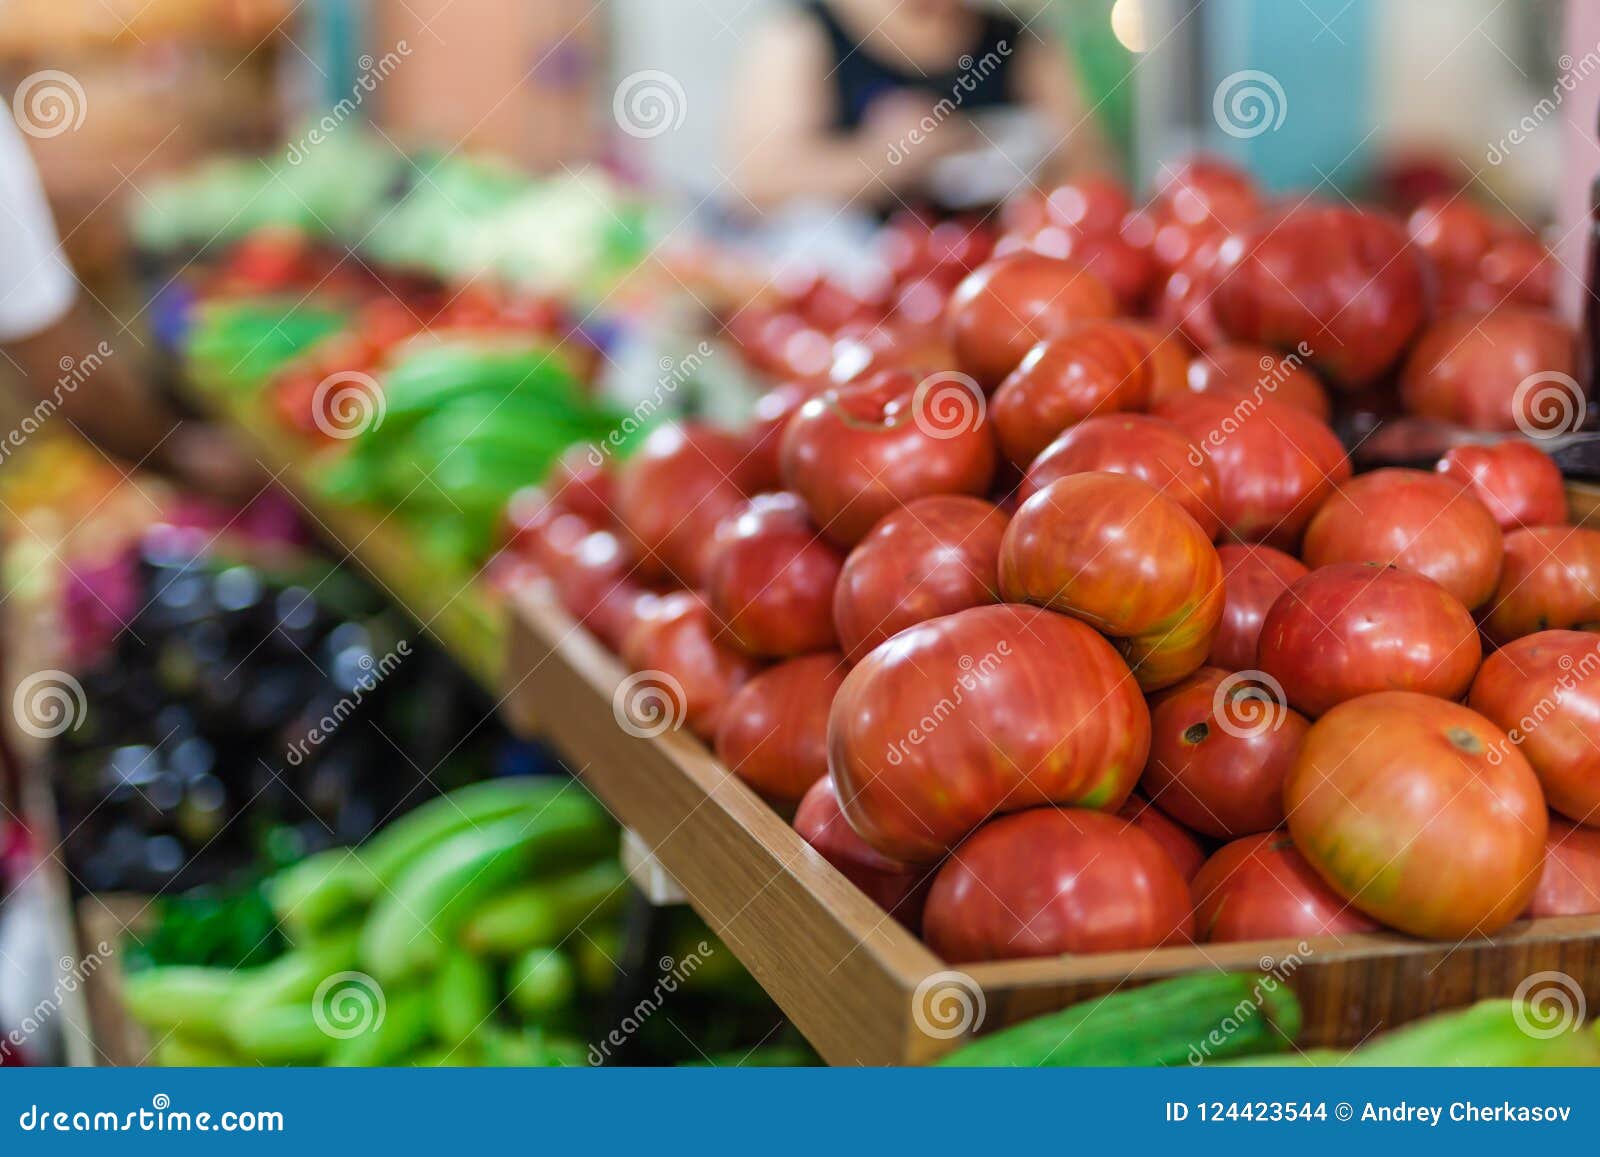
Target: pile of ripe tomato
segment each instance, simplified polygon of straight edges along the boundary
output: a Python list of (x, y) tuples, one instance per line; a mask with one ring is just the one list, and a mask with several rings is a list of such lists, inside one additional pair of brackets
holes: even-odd
[(686, 422), (657, 429), (626, 462), (580, 451), (509, 510), (509, 545), (632, 670), (660, 678), (675, 721), (711, 743), (730, 770), (784, 810), (818, 851), (951, 962), (1391, 928), (1447, 940), (1493, 932), (1518, 917), (1600, 911), (1600, 829), (1600, 761), (1600, 533), (1571, 526), (1560, 472), (1528, 438), (1456, 446), (1434, 471), (1392, 468), (1356, 475), (1329, 418), (1356, 397), (1477, 431), (1529, 431), (1535, 391), (1572, 376), (1574, 335), (1549, 309), (1548, 260), (1537, 240), (1456, 198), (1424, 203), (1405, 222), (1376, 209), (1268, 199), (1240, 171), (1204, 158), (1175, 166), (1141, 209), (1114, 182), (1092, 179), (1007, 207), (998, 236), (972, 223), (897, 221), (884, 234), (885, 283), (863, 294), (820, 278), (728, 324), (746, 359), (778, 381), (743, 430)]

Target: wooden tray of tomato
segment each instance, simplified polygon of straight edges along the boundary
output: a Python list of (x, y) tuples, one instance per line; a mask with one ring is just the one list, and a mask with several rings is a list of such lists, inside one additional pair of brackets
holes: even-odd
[[(1301, 206), (1267, 216), (1245, 177), (1202, 165), (1181, 168), (1146, 210), (1179, 231), (1211, 213), (1211, 228), (1172, 269), (1147, 250), (1147, 284), (1093, 222), (1123, 220), (1114, 191), (1090, 183), (1008, 216), (1014, 240), (990, 255), (914, 237), (899, 275), (943, 284), (949, 297), (935, 326), (917, 326), (891, 306), (853, 327), (835, 322), (832, 370), (784, 363), (796, 333), (826, 329), (804, 299), (764, 326), (744, 322), (756, 364), (789, 375), (743, 431), (686, 423), (658, 429), (627, 462), (573, 457), (520, 509), (509, 552), (528, 564), (512, 628), (511, 703), (521, 723), (553, 738), (830, 1062), (920, 1062), (961, 1038), (1100, 992), (1195, 969), (1268, 969), (1296, 988), (1307, 1011), (1302, 1043), (1343, 1045), (1430, 1010), (1550, 982), (1600, 998), (1600, 680), (1600, 530), (1572, 525), (1595, 507), (1529, 439), (1455, 448), (1434, 470), (1385, 469), (1357, 475), (1329, 422), (1336, 397), (1388, 388), (1422, 417), (1517, 429), (1521, 398), (1478, 359), (1452, 359), (1427, 297), (1441, 280), (1476, 303), (1506, 289), (1421, 223), (1345, 206)], [(1497, 364), (1539, 368), (1561, 323), (1509, 290), (1493, 301)], [(1150, 301), (1177, 297), (1178, 313), (1150, 318)]]

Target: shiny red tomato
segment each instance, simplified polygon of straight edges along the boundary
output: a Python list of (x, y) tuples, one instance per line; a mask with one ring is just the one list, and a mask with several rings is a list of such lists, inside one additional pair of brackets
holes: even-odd
[(1271, 398), (1304, 411), (1325, 423), (1331, 419), (1331, 401), (1316, 374), (1295, 354), (1279, 354), (1264, 346), (1244, 344), (1225, 344), (1211, 347), (1190, 363), (1184, 388), (1189, 392), (1221, 395), (1236, 403), (1243, 399)]
[(1438, 698), (1406, 692), (1382, 692), (1341, 703), (1311, 727), (1284, 785), (1288, 825), (1298, 849), (1336, 893), (1373, 918), (1413, 935), (1451, 940), (1496, 932), (1524, 911), (1538, 883), (1549, 818), (1538, 780), (1518, 750), (1505, 745), (1505, 732), (1473, 710)]
[(1133, 315), (1142, 313), (1149, 294), (1161, 276), (1161, 270), (1149, 250), (1148, 242), (1140, 244), (1140, 234), (1148, 232), (1140, 218), (1133, 218), (1133, 228), (1125, 232), (1077, 233), (1061, 225), (1049, 224), (1030, 234), (1016, 234), (1003, 238), (996, 248), (996, 255), (1001, 256), (1024, 249), (1077, 264), (1100, 280), (1113, 295), (1118, 312)]
[(1487, 657), (1471, 688), (1468, 705), (1502, 727), (1539, 776), (1549, 807), (1578, 822), (1600, 826), (1600, 634), (1550, 629), (1514, 640)]
[(607, 527), (615, 523), (615, 479), (607, 462), (592, 447), (574, 446), (565, 453), (551, 469), (542, 484), (555, 504), (589, 519), (597, 527)]
[(1232, 838), (1276, 828), (1283, 822), (1282, 783), (1309, 725), (1305, 718), (1282, 703), (1271, 688), (1246, 674), (1231, 674), (1216, 668), (1203, 668), (1153, 703), (1151, 752), (1140, 781), (1140, 790), (1164, 811), (1198, 833), (1219, 838)]
[(795, 805), (827, 770), (826, 732), (829, 710), (846, 671), (843, 656), (836, 652), (823, 652), (788, 660), (755, 675), (727, 700), (715, 737), (716, 756), (736, 775), (765, 797), (787, 806)]
[(1414, 244), (1432, 260), (1446, 279), (1470, 276), (1495, 240), (1499, 231), (1496, 221), (1476, 203), (1459, 194), (1429, 196), (1411, 212), (1406, 224), (1408, 234)]
[(1217, 512), (1216, 477), (1208, 459), (1192, 454), (1189, 439), (1173, 424), (1147, 415), (1122, 413), (1094, 416), (1068, 428), (1034, 459), (1017, 494), (1022, 502), (1052, 482), (1069, 475), (1096, 471), (1130, 475), (1143, 481), (1183, 508), (1199, 525), (1208, 538), (1214, 538), (1222, 525)]
[(1192, 348), (1184, 337), (1170, 328), (1153, 321), (1122, 319), (1121, 323), (1125, 331), (1141, 340), (1146, 348), (1147, 371), (1150, 377), (1150, 404), (1185, 389)]
[(1528, 918), (1537, 918), (1600, 914), (1600, 830), (1577, 826), (1551, 817), (1545, 858), (1538, 885), (1523, 915)]
[(1311, 362), (1337, 387), (1356, 389), (1372, 384), (1397, 362), (1425, 320), (1425, 267), (1399, 224), (1381, 213), (1339, 206), (1305, 205), (1230, 237), (1219, 251), (1214, 309), (1221, 326), (1232, 338), (1283, 349), (1308, 348)]
[(1492, 293), (1492, 308), (1504, 304), (1522, 305), (1540, 309), (1551, 309), (1555, 298), (1555, 258), (1536, 236), (1513, 235), (1499, 239), (1484, 255), (1477, 268), (1477, 277)]
[(1155, 308), (1157, 323), (1163, 327), (1178, 332), (1197, 349), (1208, 349), (1226, 342), (1228, 338), (1216, 317), (1214, 297), (1219, 252), (1223, 236), (1214, 234), (1189, 244), (1191, 236), (1188, 231), (1180, 231), (1185, 240), (1185, 256), (1177, 262), (1157, 297)]
[(1552, 459), (1532, 443), (1518, 439), (1509, 439), (1490, 445), (1462, 445), (1451, 448), (1436, 466), (1440, 473), (1471, 487), (1505, 532), (1523, 526), (1563, 525), (1570, 519), (1564, 477)]
[(1468, 487), (1434, 472), (1393, 468), (1364, 473), (1342, 484), (1324, 502), (1308, 525), (1302, 547), (1302, 559), (1313, 569), (1337, 563), (1366, 562), (1396, 566), (1429, 577), (1451, 592), (1471, 611), (1483, 605), (1495, 591), (1504, 554), (1503, 534), (1490, 511)]
[(1192, 881), (1196, 938), (1214, 943), (1323, 936), (1378, 931), (1379, 925), (1349, 904), (1328, 887), (1296, 849), (1288, 833), (1280, 830), (1253, 835), (1228, 843), (1209, 858)]
[(959, 846), (935, 878), (924, 913), (924, 933), (930, 948), (950, 963), (1142, 949), (1188, 942), (1192, 923), (1187, 883), (1166, 851), (1136, 824), (1102, 812), (1040, 808), (992, 820)]
[(1178, 426), (1190, 440), (1194, 453), (1209, 457), (1218, 480), (1218, 508), (1225, 536), (1245, 542), (1262, 542), (1292, 550), (1317, 507), (1334, 487), (1349, 477), (1351, 468), (1342, 444), (1328, 426), (1304, 412), (1270, 398), (1248, 404), (1218, 396), (1196, 395), (1173, 399), (1153, 409), (1154, 414)]
[(1098, 236), (1116, 232), (1133, 207), (1127, 187), (1117, 179), (1101, 174), (1088, 174), (1057, 186), (1046, 195), (1044, 207), (1046, 220), (1084, 236)]
[(1010, 601), (1035, 603), (1079, 618), (1116, 639), (1142, 689), (1150, 690), (1175, 684), (1203, 664), (1220, 620), (1224, 597), (1221, 564), (1210, 539), (1191, 516), (1144, 481), (1125, 475), (1098, 472), (1069, 475), (1040, 490), (1019, 507), (1004, 536), (1000, 557), (1001, 592)]
[(781, 446), (781, 472), (785, 487), (802, 495), (823, 532), (841, 546), (853, 546), (885, 515), (911, 501), (933, 494), (986, 495), (994, 474), (997, 453), (981, 399), (959, 380), (919, 379), (905, 372), (884, 372), (864, 383), (835, 386), (806, 401), (789, 421)]
[(1467, 692), (1481, 660), (1481, 646), (1472, 616), (1454, 596), (1429, 578), (1396, 568), (1342, 562), (1312, 571), (1275, 602), (1264, 621), (1258, 648), (1259, 669), (1279, 682), (1292, 706), (1314, 718), (1349, 699), (1379, 691), (1405, 689), (1456, 701)]
[(1024, 250), (985, 262), (964, 279), (951, 297), (946, 310), (946, 332), (961, 369), (990, 391), (999, 384), (1038, 342), (1063, 335), (1077, 322), (1111, 317), (1115, 312), (1115, 298), (1099, 279), (1078, 265)]
[(1008, 518), (999, 509), (979, 499), (961, 495), (936, 495), (913, 502), (883, 518), (849, 554), (833, 593), (833, 617), (841, 645), (851, 663), (860, 662), (869, 652), (900, 631), (945, 614), (999, 601), (998, 555)]
[(1130, 821), (1155, 839), (1170, 856), (1186, 880), (1192, 880), (1207, 857), (1205, 850), (1197, 836), (1135, 792), (1116, 814)]
[(616, 514), (640, 561), (640, 574), (648, 578), (674, 577), (685, 586), (696, 587), (703, 581), (705, 557), (718, 522), (744, 502), (749, 462), (745, 445), (732, 434), (701, 424), (667, 425), (652, 432), (633, 456), (618, 467), (614, 500)]
[(1486, 315), (1458, 314), (1441, 319), (1424, 330), (1407, 360), (1400, 381), (1401, 400), (1407, 412), (1481, 430), (1553, 433), (1571, 429), (1582, 412), (1584, 399), (1576, 381), (1576, 346), (1573, 329), (1552, 313), (1520, 307), (1504, 307)]
[(1256, 668), (1259, 637), (1267, 612), (1288, 587), (1308, 574), (1308, 568), (1295, 558), (1269, 546), (1229, 544), (1217, 547), (1224, 574), (1225, 598), (1223, 616), (1206, 662), (1225, 670), (1240, 671)]
[(744, 445), (750, 489), (759, 492), (778, 489), (781, 485), (779, 459), (782, 435), (792, 415), (814, 391), (809, 384), (795, 381), (779, 384), (759, 397), (754, 404), (749, 423), (739, 434)]
[(760, 663), (718, 639), (719, 629), (709, 609), (699, 597), (686, 591), (660, 597), (640, 612), (623, 640), (621, 658), (640, 678), (633, 686), (637, 695), (647, 688), (653, 692), (643, 711), (637, 710), (634, 701), (625, 697), (616, 704), (621, 715), (632, 720), (642, 730), (655, 731), (657, 723), (668, 720), (670, 726), (684, 724), (706, 741), (715, 736), (725, 704), (760, 668)]
[(804, 502), (796, 495), (782, 492), (755, 496), (729, 514), (718, 526), (704, 567), (706, 598), (731, 643), (752, 656), (784, 657), (831, 649), (838, 644), (832, 616), (833, 592), (845, 557), (811, 522)]
[(1551, 629), (1600, 630), (1600, 530), (1558, 526), (1520, 529), (1505, 535), (1505, 559), (1497, 589), (1480, 619), (1485, 637), (1500, 646), (1520, 637)]
[(839, 803), (837, 792), (831, 778), (825, 775), (810, 787), (795, 813), (794, 827), (803, 839), (848, 880), (913, 933), (920, 929), (923, 906), (933, 878), (933, 869), (925, 865), (909, 865), (892, 860), (867, 844), (850, 826)]
[(644, 586), (634, 577), (635, 561), (626, 544), (608, 530), (589, 530), (576, 538), (564, 533), (567, 523), (553, 529), (537, 559), (550, 580), (563, 607), (574, 619), (594, 632), (609, 648), (616, 650), (632, 620), (632, 605), (644, 592)]
[(1248, 171), (1230, 161), (1212, 155), (1196, 154), (1162, 165), (1156, 184), (1154, 210), (1162, 219), (1189, 229), (1213, 227), (1230, 230), (1242, 228), (1260, 213), (1263, 207), (1262, 195)]
[(851, 825), (877, 850), (906, 863), (936, 860), (992, 814), (1055, 802), (1114, 810), (1123, 803), (1142, 769), (1149, 745), (1149, 712), (1124, 662), (1102, 636), (1076, 620), (1031, 607), (1000, 605), (968, 609), (915, 626), (888, 640), (852, 670), (836, 698), (829, 723), (829, 765)]

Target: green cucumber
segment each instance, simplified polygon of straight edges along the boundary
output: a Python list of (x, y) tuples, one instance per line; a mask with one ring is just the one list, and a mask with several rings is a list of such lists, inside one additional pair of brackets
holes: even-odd
[(488, 899), (469, 917), (462, 930), (462, 941), (474, 952), (505, 956), (514, 955), (536, 946), (560, 944), (580, 925), (608, 917), (619, 910), (626, 897), (624, 871), (615, 861), (605, 861), (560, 877), (527, 883)]
[(528, 1021), (539, 1022), (570, 1007), (577, 994), (577, 973), (570, 956), (556, 949), (538, 947), (531, 950), (514, 962), (509, 971), (507, 981), (509, 1004)]
[(237, 1053), (248, 1063), (275, 1065), (314, 1065), (320, 1063), (336, 1042), (325, 1029), (323, 1018), (307, 1002), (241, 1011), (230, 1019), (229, 1039)]
[(584, 1046), (574, 1039), (547, 1033), (539, 1029), (509, 1030), (493, 1025), (486, 1025), (477, 1038), (485, 1065), (491, 1067), (581, 1067), (587, 1064)]
[(323, 981), (334, 974), (353, 969), (358, 961), (359, 929), (348, 929), (319, 941), (297, 948), (262, 966), (242, 973), (237, 1002), (239, 1009), (269, 1008), (298, 1003), (309, 1003)]
[(619, 972), (618, 961), (622, 952), (622, 931), (613, 923), (594, 926), (585, 926), (579, 929), (570, 946), (575, 957), (580, 985), (584, 992), (591, 994), (609, 992), (616, 982)]
[(240, 1059), (224, 1047), (207, 1041), (190, 1038), (175, 1032), (156, 1044), (152, 1058), (157, 1067), (183, 1068), (216, 1067), (238, 1067), (241, 1063)]
[(1273, 977), (1246, 973), (1212, 973), (1180, 977), (1091, 999), (1002, 1030), (964, 1046), (939, 1061), (939, 1065), (976, 1067), (1151, 1066), (1180, 1065), (1284, 1049), (1297, 1036), (1302, 1019), (1298, 1000), (1284, 982)]
[(379, 887), (363, 859), (349, 848), (334, 848), (309, 857), (273, 876), (266, 884), (267, 896), (274, 912), (295, 940), (303, 940), (327, 931), (346, 919), (356, 917)]
[(518, 777), (495, 779), (468, 786), (426, 802), (387, 825), (361, 847), (361, 857), (378, 886), (375, 893), (390, 885), (422, 855), (453, 835), (525, 811), (536, 811), (565, 792), (579, 791), (566, 779)]
[(1438, 1014), (1391, 1031), (1351, 1053), (1346, 1064), (1367, 1067), (1543, 1067), (1600, 1065), (1600, 1041), (1574, 1021), (1569, 1030), (1548, 1037), (1532, 1035), (1523, 1025), (1542, 1032), (1546, 1018), (1510, 999), (1488, 999), (1459, 1010)]
[(123, 1006), (136, 1021), (155, 1032), (181, 1031), (188, 1036), (217, 1041), (226, 1041), (228, 1021), (247, 974), (228, 969), (177, 965), (150, 968), (126, 977), (123, 984)]
[(434, 1035), (439, 1041), (453, 1046), (468, 1040), (493, 1013), (497, 1003), (495, 977), (488, 964), (467, 951), (452, 949), (446, 952), (433, 979), (432, 998)]
[(432, 1024), (431, 996), (427, 991), (412, 989), (390, 995), (385, 1003), (383, 1017), (360, 1034), (336, 1041), (326, 1057), (328, 1067), (380, 1067), (397, 1063), (429, 1041)]
[(536, 873), (568, 867), (601, 854), (615, 839), (605, 812), (586, 795), (570, 792), (552, 799), (537, 813), (521, 814), (459, 833), (445, 840), (395, 882), (391, 890), (377, 900), (362, 932), (361, 958), (367, 970), (386, 983), (414, 976), (436, 965), (445, 946), (453, 941), (463, 920), (488, 896)]

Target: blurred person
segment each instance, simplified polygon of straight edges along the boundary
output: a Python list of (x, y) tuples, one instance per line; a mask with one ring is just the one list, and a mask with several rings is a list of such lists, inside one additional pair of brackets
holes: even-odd
[(56, 228), (33, 161), (9, 112), (0, 116), (0, 365), (8, 362), (26, 393), (25, 404), (38, 417), (58, 413), (107, 453), (132, 465), (164, 471), (203, 493), (229, 499), (249, 499), (265, 484), (265, 478), (223, 431), (207, 424), (180, 419), (135, 373), (127, 358), (119, 358), (112, 334), (80, 304), (76, 279), (62, 254)]
[[(1111, 168), (1109, 149), (1081, 95), (1066, 46), (1051, 42), (1049, 34), (994, 7), (961, 0), (789, 0), (752, 40), (734, 93), (733, 132), (737, 181), (743, 194), (763, 211), (796, 201), (860, 204), (879, 213), (902, 205), (966, 208), (997, 202), (1030, 178), (1041, 183), (1068, 172)], [(939, 177), (967, 187), (954, 205)]]

